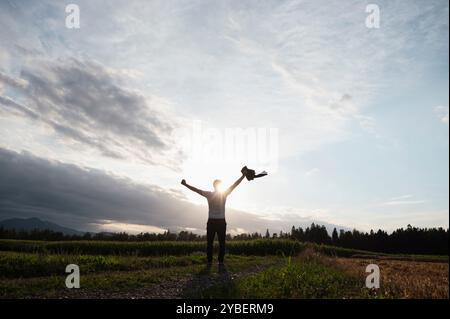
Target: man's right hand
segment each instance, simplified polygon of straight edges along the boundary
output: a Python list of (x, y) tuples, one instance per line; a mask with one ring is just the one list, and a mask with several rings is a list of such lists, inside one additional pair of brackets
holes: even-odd
[(182, 185), (186, 185), (186, 183), (185, 179), (182, 179), (181, 183)]
[(248, 167), (247, 169), (247, 166), (245, 166), (241, 169), (241, 173), (244, 175), (246, 175)]

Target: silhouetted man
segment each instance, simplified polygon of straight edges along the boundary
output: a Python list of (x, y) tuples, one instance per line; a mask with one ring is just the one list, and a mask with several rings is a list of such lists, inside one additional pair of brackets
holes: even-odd
[(223, 264), (224, 260), (225, 250), (226, 228), (225, 211), (225, 205), (227, 197), (241, 182), (244, 179), (246, 170), (242, 169), (242, 176), (232, 185), (227, 189), (223, 191), (220, 191), (221, 180), (214, 180), (213, 184), (214, 190), (213, 192), (209, 191), (204, 191), (187, 184), (185, 180), (182, 180), (181, 184), (193, 191), (203, 196), (208, 200), (209, 212), (209, 216), (207, 224), (207, 261), (209, 265), (212, 263), (213, 249), (213, 244), (215, 235), (217, 232), (219, 244), (219, 254), (218, 258), (219, 264)]

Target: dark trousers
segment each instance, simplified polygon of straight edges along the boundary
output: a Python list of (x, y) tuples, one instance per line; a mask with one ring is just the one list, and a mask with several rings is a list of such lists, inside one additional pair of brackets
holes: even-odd
[(224, 260), (225, 250), (226, 228), (226, 224), (225, 219), (209, 219), (207, 225), (207, 260), (210, 264), (212, 262), (213, 252), (213, 244), (216, 232), (218, 236), (219, 246), (219, 252), (218, 261), (222, 264)]

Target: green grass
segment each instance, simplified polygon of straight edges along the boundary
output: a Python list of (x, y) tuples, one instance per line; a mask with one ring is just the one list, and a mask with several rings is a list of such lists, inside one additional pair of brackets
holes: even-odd
[[(0, 251), (10, 251), (36, 253), (75, 254), (98, 255), (127, 255), (144, 256), (185, 255), (197, 252), (203, 252), (206, 246), (206, 242), (177, 242), (173, 241), (167, 242), (124, 242), (102, 241), (58, 241), (54, 242), (40, 241), (14, 240), (0, 240)], [(282, 255), (295, 254), (301, 251), (305, 248), (305, 244), (299, 242), (287, 240), (255, 240), (253, 241), (232, 241), (227, 243), (227, 252), (231, 254), (244, 255)], [(217, 250), (217, 242), (215, 247)]]
[(221, 282), (206, 289), (194, 289), (187, 294), (187, 297), (194, 298), (284, 298), (366, 298), (371, 297), (368, 290), (363, 288), (363, 284), (359, 278), (344, 273), (317, 260), (306, 260), (298, 258), (293, 259), (287, 258), (283, 264), (275, 266), (261, 272), (233, 281), (227, 281)]
[[(91, 272), (86, 272), (86, 265), (96, 263), (96, 259), (82, 259), (87, 256), (73, 256), (80, 259), (81, 289), (69, 290), (65, 287), (66, 274), (64, 273), (65, 265), (61, 263), (67, 256), (54, 255), (54, 259), (41, 264), (49, 265), (56, 271), (44, 276), (27, 278), (23, 277), (5, 278), (0, 278), (0, 298), (19, 298), (28, 297), (51, 298), (60, 297), (61, 293), (66, 294), (72, 293), (76, 295), (94, 291), (101, 293), (119, 291), (124, 293), (138, 289), (150, 287), (155, 284), (168, 280), (177, 280), (190, 276), (194, 276), (204, 272), (204, 255), (173, 257), (168, 262), (159, 257), (114, 257), (118, 264), (126, 265), (126, 270), (115, 270), (115, 266), (108, 269), (103, 262), (91, 268)], [(239, 272), (252, 268), (256, 265), (272, 265), (278, 263), (280, 258), (272, 256), (267, 257), (253, 256), (238, 256), (230, 255), (226, 258), (228, 272)], [(217, 267), (212, 267), (210, 275), (217, 274)]]
[(0, 278), (12, 278), (23, 277), (23, 278), (63, 274), (66, 266), (70, 264), (80, 265), (80, 270), (83, 274), (104, 271), (130, 271), (138, 269), (141, 270), (155, 268), (166, 268), (176, 266), (186, 266), (204, 264), (205, 258), (204, 254), (194, 254), (186, 256), (167, 256), (145, 257), (124, 256), (116, 255), (81, 255), (59, 254), (40, 254), (9, 252), (0, 252)]
[[(90, 297), (118, 291), (122, 295), (151, 294), (153, 285), (163, 282), (177, 282), (186, 278), (192, 279), (182, 292), (182, 296), (200, 298), (361, 298), (372, 297), (366, 289), (362, 288), (364, 284), (363, 280), (335, 267), (333, 257), (348, 257), (373, 258), (379, 256), (388, 259), (402, 259), (420, 261), (439, 261), (448, 262), (448, 256), (421, 256), (391, 255), (288, 240), (231, 241), (227, 243), (226, 272), (217, 273), (217, 267), (213, 267), (212, 273), (204, 275), (205, 242), (122, 242), (100, 241), (64, 241), (58, 242), (14, 240), (0, 240), (0, 298), (51, 297)], [(65, 269), (68, 264), (76, 264), (80, 266), (81, 280), (81, 289), (70, 290), (65, 287)]]
[[(103, 241), (42, 241), (20, 240), (0, 240), (0, 251), (7, 251), (46, 254), (67, 254), (90, 255), (117, 255), (140, 256), (181, 256), (205, 251), (206, 242), (184, 242), (180, 241), (160, 242), (125, 242)], [(448, 261), (448, 256), (439, 256), (401, 255), (387, 254), (344, 248), (326, 245), (321, 245), (310, 243), (306, 243), (290, 240), (282, 240), (263, 239), (259, 240), (239, 241), (229, 241), (227, 244), (227, 253), (237, 255), (248, 255), (265, 256), (269, 255), (288, 256), (294, 256), (309, 248), (328, 256), (347, 257), (352, 257), (353, 255), (372, 256), (410, 257), (416, 260), (425, 260)], [(214, 249), (217, 251), (217, 242)]]
[(65, 287), (65, 275), (55, 275), (44, 277), (21, 279), (0, 280), (0, 297), (5, 298), (22, 298), (26, 297), (39, 298), (57, 298), (66, 293), (82, 294), (86, 291), (108, 291), (106, 292), (123, 291), (125, 294), (128, 290), (141, 288), (167, 280), (182, 276), (194, 271), (200, 269), (200, 266), (192, 266), (188, 267), (174, 267), (163, 269), (150, 269), (141, 271), (127, 272), (108, 272), (83, 275), (80, 278), (80, 284), (81, 288), (71, 291)]

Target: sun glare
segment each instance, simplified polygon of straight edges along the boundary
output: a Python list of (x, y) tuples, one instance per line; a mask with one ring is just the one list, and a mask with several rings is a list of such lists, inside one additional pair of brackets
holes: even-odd
[(224, 182), (220, 182), (219, 184), (218, 182), (217, 189), (220, 193), (223, 193), (225, 191), (225, 187), (223, 183)]

